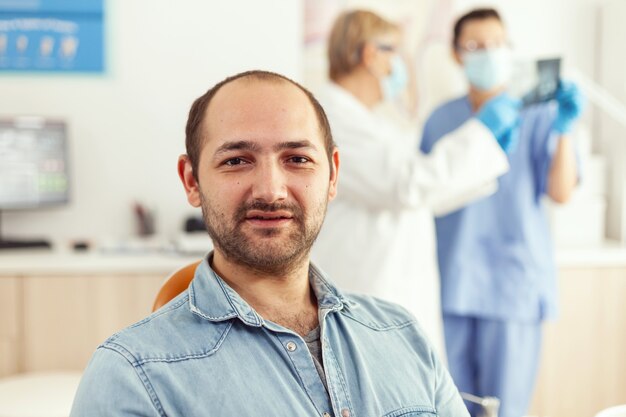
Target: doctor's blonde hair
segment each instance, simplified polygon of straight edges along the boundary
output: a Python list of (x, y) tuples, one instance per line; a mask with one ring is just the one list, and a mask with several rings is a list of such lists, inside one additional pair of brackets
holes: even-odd
[(336, 81), (342, 77), (352, 72), (361, 62), (361, 55), (363, 48), (368, 41), (379, 35), (384, 35), (390, 32), (400, 30), (399, 26), (387, 20), (372, 12), (364, 10), (354, 10), (342, 14), (335, 20), (329, 36), (327, 53), (329, 64), (329, 76), (331, 80)]

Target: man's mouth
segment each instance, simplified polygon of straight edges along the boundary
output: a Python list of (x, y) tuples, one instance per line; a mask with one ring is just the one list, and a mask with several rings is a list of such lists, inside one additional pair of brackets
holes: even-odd
[(249, 223), (256, 226), (269, 227), (276, 227), (288, 223), (293, 219), (293, 215), (290, 213), (285, 211), (267, 212), (255, 210), (249, 211), (246, 215), (245, 220)]

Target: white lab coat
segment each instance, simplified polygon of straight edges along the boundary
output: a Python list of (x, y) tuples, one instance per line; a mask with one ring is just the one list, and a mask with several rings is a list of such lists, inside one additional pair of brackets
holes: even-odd
[(329, 205), (325, 222), (312, 251), (312, 259), (341, 289), (376, 296), (402, 305), (416, 317), (441, 357), (445, 357), (433, 215), (455, 210), (475, 199), (493, 193), (497, 187), (497, 177), (508, 170), (507, 158), (489, 130), (477, 120), (471, 120), (440, 141), (428, 156), (419, 152), (417, 135), (400, 130), (397, 125), (369, 110), (341, 87), (333, 84), (327, 86), (320, 100), (327, 114), (340, 156), (338, 195)]

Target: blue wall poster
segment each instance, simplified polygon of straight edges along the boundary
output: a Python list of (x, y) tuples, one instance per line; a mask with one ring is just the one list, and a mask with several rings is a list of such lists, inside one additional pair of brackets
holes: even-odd
[(101, 73), (104, 69), (104, 31), (103, 0), (0, 0), (0, 72), (90, 72)]

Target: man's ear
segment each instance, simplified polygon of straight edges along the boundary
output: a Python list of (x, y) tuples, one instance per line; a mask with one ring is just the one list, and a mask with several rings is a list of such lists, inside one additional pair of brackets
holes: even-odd
[(184, 187), (189, 204), (195, 207), (200, 207), (201, 204), (199, 184), (193, 174), (192, 164), (187, 154), (184, 154), (178, 157), (178, 173)]
[(337, 182), (338, 180), (340, 161), (338, 148), (334, 146), (331, 161), (331, 169), (330, 182), (328, 194), (329, 201), (333, 200), (337, 193)]

